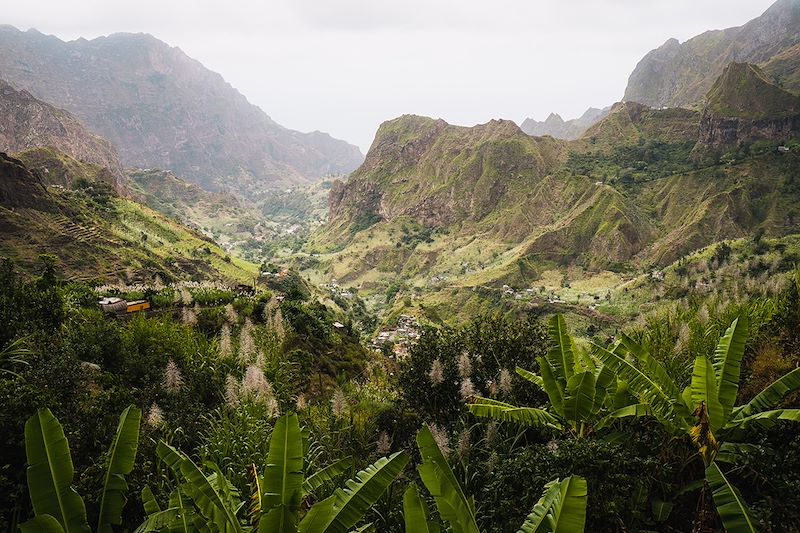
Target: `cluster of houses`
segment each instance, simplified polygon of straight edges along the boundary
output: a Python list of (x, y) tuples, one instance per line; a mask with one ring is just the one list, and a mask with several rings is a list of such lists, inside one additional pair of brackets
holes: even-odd
[(403, 314), (399, 316), (396, 328), (380, 331), (372, 341), (371, 346), (375, 351), (379, 353), (383, 351), (384, 346), (389, 345), (392, 347), (392, 355), (397, 361), (405, 359), (408, 355), (411, 348), (418, 340), (420, 336), (420, 329), (419, 322), (412, 316)]
[(320, 285), (320, 288), (329, 291), (330, 295), (333, 297), (337, 296), (347, 300), (351, 299), (353, 297), (353, 293), (347, 288), (340, 286), (336, 278), (332, 278), (330, 283)]

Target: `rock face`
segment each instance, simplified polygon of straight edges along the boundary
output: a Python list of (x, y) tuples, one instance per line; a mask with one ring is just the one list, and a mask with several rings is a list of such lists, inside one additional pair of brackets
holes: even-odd
[(760, 141), (771, 141), (781, 143), (800, 136), (800, 97), (792, 94), (771, 83), (759, 67), (743, 63), (731, 63), (714, 84), (707, 97), (707, 102), (700, 125), (698, 144), (698, 150), (716, 152), (729, 148)]
[(75, 159), (97, 165), (108, 170), (103, 178), (119, 192), (125, 193), (125, 178), (117, 153), (108, 141), (90, 132), (71, 114), (34, 98), (29, 92), (16, 89), (6, 82), (0, 79), (0, 150), (8, 152), (19, 152), (35, 148), (50, 147)]
[(22, 161), (11, 157), (4, 153), (0, 152), (0, 206), (10, 209), (21, 208), (33, 208), (46, 211), (50, 204), (47, 191), (40, 179), (29, 171)]
[(68, 42), (30, 30), (24, 33), (10, 26), (0, 26), (0, 73), (14, 85), (25, 89), (38, 98), (68, 110), (94, 131), (113, 143), (126, 166), (166, 168), (208, 189), (223, 186), (225, 177), (245, 175), (252, 190), (274, 185), (305, 183), (327, 174), (347, 173), (358, 166), (363, 158), (358, 148), (319, 132), (301, 133), (280, 126), (231, 86), (218, 74), (211, 71), (176, 48), (146, 34), (116, 34), (91, 40), (80, 39)]
[(533, 136), (540, 136), (549, 135), (557, 139), (572, 140), (580, 138), (585, 132), (588, 129), (607, 115), (611, 108), (607, 107), (602, 109), (594, 108), (589, 108), (581, 117), (565, 121), (557, 114), (551, 113), (545, 121), (541, 122), (528, 118), (524, 120), (520, 127), (526, 133)]
[(778, 0), (761, 16), (740, 27), (705, 32), (683, 43), (671, 38), (663, 45), (647, 54), (639, 63), (631, 75), (625, 93), (624, 100), (642, 103), (654, 108), (688, 106), (702, 103), (703, 98), (728, 64), (732, 62), (764, 63), (794, 47), (800, 43), (800, 0)]

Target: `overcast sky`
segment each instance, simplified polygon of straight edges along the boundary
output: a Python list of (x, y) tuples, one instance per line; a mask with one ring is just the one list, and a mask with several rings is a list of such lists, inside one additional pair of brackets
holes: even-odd
[(588, 106), (601, 107), (621, 99), (630, 72), (645, 53), (672, 37), (685, 40), (702, 31), (740, 25), (762, 13), (774, 0), (395, 0), (135, 0), (0, 0), (0, 22), (26, 29), (33, 27), (67, 40), (79, 37), (91, 38), (116, 32), (147, 32), (177, 47), (217, 72), (282, 125), (304, 131), (321, 130), (360, 146), (365, 153), (380, 122), (408, 112), (442, 118), (453, 124), (471, 125), (505, 117), (520, 122), (527, 116), (542, 120), (553, 110), (566, 119), (580, 115)]

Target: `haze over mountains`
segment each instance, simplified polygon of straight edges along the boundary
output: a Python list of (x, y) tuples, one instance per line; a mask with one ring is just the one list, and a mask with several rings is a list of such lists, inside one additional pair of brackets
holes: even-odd
[(25, 32), (3, 25), (0, 29), (0, 77), (40, 99), (72, 113), (94, 132), (108, 139), (118, 150), (124, 165), (167, 169), (207, 188), (220, 188), (230, 176), (253, 178), (251, 188), (308, 183), (324, 175), (348, 173), (364, 159), (356, 147), (319, 132), (301, 133), (282, 127), (227, 83), (220, 75), (210, 71), (181, 51), (145, 34), (117, 34), (90, 40), (80, 39), (68, 42), (30, 30)]

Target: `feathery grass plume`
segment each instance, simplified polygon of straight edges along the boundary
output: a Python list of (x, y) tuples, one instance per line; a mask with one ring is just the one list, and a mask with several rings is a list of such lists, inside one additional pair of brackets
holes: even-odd
[(496, 381), (492, 380), (488, 380), (486, 384), (487, 389), (491, 397), (495, 397), (497, 395), (497, 391), (498, 389)]
[(256, 350), (255, 343), (252, 334), (252, 322), (247, 318), (240, 332), (239, 337), (238, 359), (242, 365), (249, 365)]
[(148, 412), (148, 415), (146, 419), (146, 424), (151, 428), (155, 429), (159, 429), (165, 425), (165, 422), (162, 409), (154, 402), (151, 406)]
[(264, 404), (266, 409), (266, 413), (267, 417), (272, 418), (276, 418), (280, 416), (280, 410), (278, 402), (274, 395), (271, 394), (265, 399)]
[(304, 394), (299, 394), (296, 400), (296, 409), (299, 411), (304, 411), (307, 407), (307, 402), (306, 398)]
[(235, 325), (238, 321), (238, 314), (232, 304), (228, 303), (224, 308), (226, 321), (231, 325)]
[(376, 442), (376, 451), (378, 455), (383, 456), (388, 455), (391, 451), (391, 441), (388, 435), (385, 431), (382, 431), (379, 436), (378, 440)]
[(170, 394), (177, 394), (184, 385), (185, 381), (179, 367), (171, 358), (168, 362), (164, 372), (162, 386), (165, 391)]
[(221, 329), (219, 341), (219, 350), (220, 356), (224, 358), (228, 358), (232, 355), (232, 351), (231, 330), (229, 324), (224, 324)]
[(471, 437), (469, 428), (465, 428), (461, 433), (458, 438), (457, 443), (457, 453), (459, 457), (462, 462), (466, 460), (469, 454), (471, 447)]
[(272, 320), (272, 328), (275, 333), (278, 343), (282, 343), (285, 338), (286, 334), (285, 326), (283, 316), (280, 308), (278, 308)]
[(508, 369), (503, 368), (500, 373), (499, 380), (499, 388), (502, 394), (506, 395), (510, 395), (512, 391), (513, 386), (512, 375)]
[(709, 310), (706, 304), (703, 304), (697, 313), (697, 319), (703, 327), (708, 323), (709, 317)]
[(498, 434), (498, 428), (499, 424), (495, 421), (490, 421), (486, 426), (486, 437), (485, 437), (487, 445), (491, 446), (495, 444)]
[(348, 405), (345, 395), (341, 389), (337, 387), (334, 392), (331, 401), (331, 406), (333, 414), (338, 418), (346, 417)]
[(181, 296), (181, 292), (177, 288), (173, 288), (173, 304), (176, 305), (180, 304), (182, 300)]
[(462, 380), (460, 387), (460, 393), (462, 400), (467, 401), (473, 397), (476, 393), (474, 386), (472, 382), (468, 377)]
[(192, 295), (186, 287), (180, 287), (180, 293), (181, 303), (185, 306), (191, 305), (193, 301)]
[(154, 278), (153, 289), (156, 291), (160, 291), (164, 289), (165, 287), (160, 275), (156, 274)]
[(690, 335), (690, 329), (688, 323), (682, 323), (679, 329), (677, 340), (674, 349), (676, 353), (683, 353), (687, 349), (689, 345)]
[(472, 365), (469, 354), (464, 350), (459, 357), (458, 368), (459, 374), (462, 379), (468, 379), (472, 374)]
[(442, 454), (446, 457), (450, 455), (451, 451), (449, 442), (449, 438), (445, 430), (440, 428), (435, 424), (429, 424), (429, 429), (433, 438), (440, 450)]
[(272, 394), (272, 390), (271, 386), (266, 379), (262, 369), (254, 365), (247, 366), (241, 385), (241, 394), (252, 398), (258, 401), (266, 401)]
[(444, 382), (444, 369), (442, 363), (437, 357), (432, 363), (431, 368), (428, 375), (430, 380), (433, 385), (438, 385)]
[(181, 313), (181, 320), (185, 325), (192, 326), (197, 323), (197, 316), (194, 309), (187, 307), (183, 307)]
[(255, 361), (255, 365), (263, 369), (265, 368), (265, 358), (263, 353), (259, 350), (257, 350), (256, 353)]
[(225, 398), (226, 405), (230, 407), (235, 407), (239, 402), (239, 383), (237, 379), (229, 373), (226, 377)]
[(554, 454), (558, 452), (559, 447), (559, 443), (555, 439), (551, 439), (546, 445), (547, 450), (552, 454)]
[(494, 471), (498, 463), (499, 459), (497, 452), (492, 452), (486, 461), (485, 464), (486, 471), (490, 473)]

